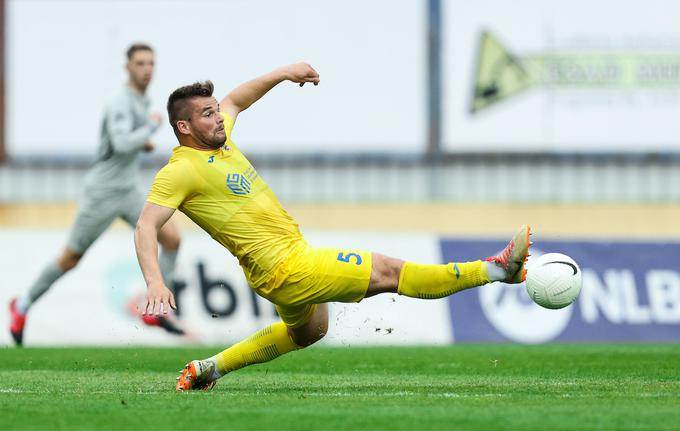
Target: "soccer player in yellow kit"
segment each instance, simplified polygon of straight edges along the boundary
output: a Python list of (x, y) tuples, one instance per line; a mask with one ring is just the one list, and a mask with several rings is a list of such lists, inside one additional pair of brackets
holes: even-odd
[(176, 390), (209, 389), (225, 374), (251, 364), (266, 362), (288, 352), (311, 345), (325, 335), (328, 325), (328, 302), (358, 302), (367, 297), (386, 292), (426, 299), (441, 298), (462, 290), (496, 281), (519, 283), (526, 278), (525, 262), (529, 252), (530, 227), (524, 225), (501, 253), (483, 260), (435, 265), (417, 264), (366, 251), (313, 247), (304, 240), (295, 221), (283, 208), (274, 194), (230, 138), (237, 116), (282, 81), (319, 84), (319, 74), (306, 62), (283, 67), (240, 85), (219, 102), (212, 96), (213, 86), (209, 80), (176, 89), (170, 96), (167, 105), (170, 122), (179, 142), (168, 163), (155, 178), (135, 231), (135, 244), (138, 258), (148, 289), (143, 313), (161, 315), (176, 307), (173, 295), (163, 282), (158, 262), (157, 239), (159, 231), (178, 208), (238, 258), (251, 287), (260, 295), (274, 303), (282, 321), (271, 325), (210, 358), (188, 362), (178, 378)]

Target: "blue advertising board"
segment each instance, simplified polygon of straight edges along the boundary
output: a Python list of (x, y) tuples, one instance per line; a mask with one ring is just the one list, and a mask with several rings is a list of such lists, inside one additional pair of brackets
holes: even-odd
[[(671, 242), (591, 241), (537, 241), (532, 248), (532, 258), (551, 251), (569, 255), (580, 265), (583, 276), (583, 288), (575, 303), (561, 310), (544, 309), (533, 303), (526, 292), (524, 284), (514, 285), (496, 283), (462, 292), (449, 297), (454, 342), (504, 342), (539, 343), (551, 341), (568, 342), (675, 342), (680, 341), (680, 243)], [(443, 239), (441, 243), (442, 255), (445, 262), (456, 262), (474, 260), (495, 254), (505, 246), (505, 241)]]

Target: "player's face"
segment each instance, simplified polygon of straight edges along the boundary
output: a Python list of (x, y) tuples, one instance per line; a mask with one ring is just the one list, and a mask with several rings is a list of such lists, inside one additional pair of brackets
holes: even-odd
[(224, 126), (224, 119), (219, 113), (219, 105), (217, 101), (214, 97), (197, 97), (192, 100), (192, 112), (190, 120), (191, 132), (192, 136), (201, 143), (211, 148), (218, 148), (225, 144), (226, 138), (226, 134)]
[(148, 50), (138, 50), (133, 53), (132, 58), (128, 61), (127, 66), (130, 82), (139, 90), (144, 91), (150, 83), (153, 74), (154, 64), (154, 56), (152, 52)]

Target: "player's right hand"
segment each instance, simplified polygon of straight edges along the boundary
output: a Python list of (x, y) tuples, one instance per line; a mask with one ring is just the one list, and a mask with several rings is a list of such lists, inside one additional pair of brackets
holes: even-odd
[(284, 67), (283, 70), (288, 80), (297, 83), (301, 86), (308, 82), (318, 85), (320, 81), (320, 77), (317, 71), (312, 66), (307, 63), (302, 62), (300, 63), (292, 64)]
[(142, 312), (143, 315), (152, 314), (158, 316), (162, 313), (166, 316), (171, 308), (176, 310), (176, 305), (174, 296), (170, 290), (163, 284), (159, 284), (157, 285), (149, 285), (145, 299), (145, 303)]
[(160, 126), (163, 120), (163, 116), (160, 113), (156, 112), (152, 112), (149, 117), (150, 121), (156, 124), (156, 126)]

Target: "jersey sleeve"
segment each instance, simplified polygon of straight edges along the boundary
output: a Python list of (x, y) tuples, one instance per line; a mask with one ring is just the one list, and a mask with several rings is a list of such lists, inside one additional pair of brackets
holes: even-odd
[(155, 177), (146, 201), (169, 208), (177, 209), (188, 196), (193, 192), (192, 177), (190, 170), (186, 169), (183, 163), (175, 162), (167, 165), (160, 170)]

